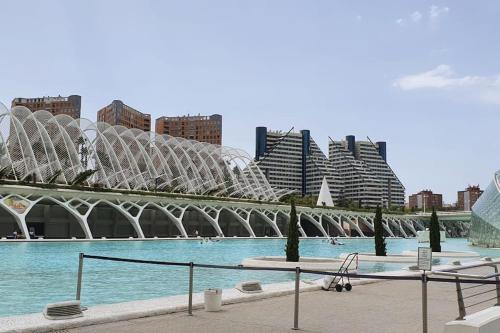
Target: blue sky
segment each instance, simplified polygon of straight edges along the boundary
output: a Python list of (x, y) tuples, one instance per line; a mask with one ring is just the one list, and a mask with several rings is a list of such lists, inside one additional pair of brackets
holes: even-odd
[(266, 126), (273, 129), (310, 129), (314, 140), (326, 150), (329, 135), (336, 140), (350, 134), (388, 143), (388, 160), (407, 188), (407, 195), (427, 187), (444, 194), (446, 202), (456, 201), (456, 192), (470, 184), (487, 185), (500, 164), (500, 136), (497, 128), (500, 123), (500, 46), (498, 42), (500, 3), (495, 1), (341, 1), (109, 1), (18, 1), (2, 1), (2, 18), (0, 22), (0, 101), (9, 106), (13, 97), (79, 94), (83, 97), (83, 116), (93, 120), (98, 109), (116, 99), (155, 117), (166, 115), (219, 113), (223, 115), (223, 144), (243, 148), (254, 155), (255, 126)]

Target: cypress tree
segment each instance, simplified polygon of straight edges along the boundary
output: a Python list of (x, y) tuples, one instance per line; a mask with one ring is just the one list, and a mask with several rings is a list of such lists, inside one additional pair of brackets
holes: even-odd
[(440, 239), (440, 232), (439, 221), (435, 210), (433, 206), (433, 211), (431, 216), (430, 229), (430, 233), (429, 237), (430, 245), (432, 252), (441, 252)]
[(374, 232), (375, 246), (375, 250), (376, 256), (386, 256), (386, 246), (385, 239), (383, 235), (382, 214), (382, 210), (378, 205), (377, 207), (374, 222)]
[(296, 212), (295, 202), (292, 197), (291, 203), (290, 220), (288, 228), (288, 232), (286, 248), (286, 261), (297, 262), (299, 261), (299, 239), (298, 220)]

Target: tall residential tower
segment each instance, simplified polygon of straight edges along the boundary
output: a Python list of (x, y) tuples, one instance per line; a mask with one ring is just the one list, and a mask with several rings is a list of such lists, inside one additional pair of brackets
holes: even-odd
[(290, 189), (302, 195), (319, 195), (323, 178), (325, 178), (334, 202), (344, 204), (352, 203), (361, 207), (375, 207), (379, 205), (384, 207), (399, 206), (404, 206), (405, 200), (405, 188), (387, 162), (387, 147), (385, 142), (357, 141), (351, 134), (341, 141), (330, 141), (328, 159), (312, 138), (309, 130), (304, 130), (297, 132), (268, 131), (266, 127), (256, 127), (256, 161), (272, 186), (281, 189)]
[(338, 174), (331, 163), (319, 148), (311, 136), (309, 130), (303, 130), (299, 132), (294, 132), (268, 131), (266, 127), (256, 127), (256, 154), (255, 159), (259, 166), (266, 176), (270, 184), (275, 188), (292, 190), (303, 195), (317, 195), (320, 191), (323, 179), (325, 176), (334, 201), (337, 200), (340, 192), (341, 184)]
[(348, 135), (343, 141), (329, 141), (329, 158), (335, 167), (339, 172), (344, 184), (342, 196), (342, 199), (350, 201), (364, 207), (375, 207), (380, 204), (382, 207), (403, 206), (405, 202), (405, 189), (403, 185), (387, 162), (387, 147), (386, 142), (380, 142), (374, 143), (369, 139), (366, 141), (357, 141), (353, 135)]

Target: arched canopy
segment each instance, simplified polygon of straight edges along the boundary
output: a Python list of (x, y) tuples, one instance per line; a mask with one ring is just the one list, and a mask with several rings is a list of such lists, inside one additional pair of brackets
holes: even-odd
[(86, 119), (74, 119), (66, 115), (53, 116), (50, 112), (43, 110), (32, 112), (25, 107), (17, 106), (9, 110), (0, 104), (0, 166), (12, 169), (11, 174), (18, 180), (35, 177), (37, 182), (71, 184), (89, 170), (96, 170), (92, 175), (83, 180), (84, 184), (114, 189), (151, 190), (274, 201), (278, 199), (277, 193), (271, 186), (258, 166), (246, 152), (238, 149), (131, 129), (120, 126), (114, 126), (101, 122), (92, 122)]

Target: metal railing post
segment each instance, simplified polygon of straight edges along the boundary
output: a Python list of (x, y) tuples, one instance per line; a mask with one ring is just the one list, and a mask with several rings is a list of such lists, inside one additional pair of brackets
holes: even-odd
[[(500, 306), (500, 277), (498, 275), (494, 277), (497, 283), (496, 285), (497, 303), (494, 305), (499, 306)], [(498, 274), (499, 270), (497, 265), (494, 265), (494, 269), (496, 274)]]
[(83, 267), (84, 253), (79, 253), (79, 265), (78, 270), (77, 285), (76, 296), (76, 300), (80, 300), (81, 298), (82, 277), (83, 275)]
[(456, 284), (457, 300), (459, 313), (459, 317), (456, 318), (456, 320), (463, 320), (466, 315), (465, 305), (464, 302), (461, 286), (460, 281), (458, 275), (456, 278)]
[(192, 315), (192, 305), (193, 287), (193, 276), (194, 266), (193, 262), (190, 262), (189, 265), (189, 287), (188, 306), (188, 314), (191, 315)]
[(422, 324), (423, 324), (422, 328), (423, 333), (427, 333), (428, 331), (428, 321), (427, 300), (427, 276), (425, 270), (422, 275)]
[(294, 325), (293, 330), (299, 330), (298, 324), (299, 308), (299, 298), (300, 278), (300, 267), (296, 267), (295, 275), (295, 293), (294, 312)]

